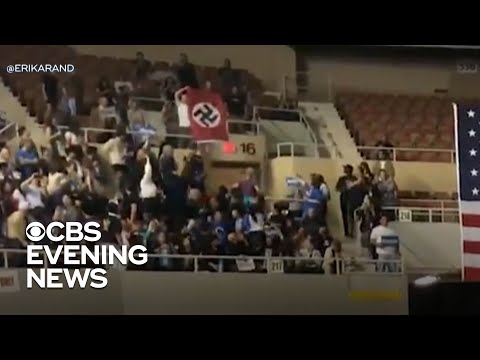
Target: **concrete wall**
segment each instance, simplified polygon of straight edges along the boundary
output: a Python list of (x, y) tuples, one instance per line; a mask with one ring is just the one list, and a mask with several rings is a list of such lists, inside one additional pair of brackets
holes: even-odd
[(0, 293), (0, 314), (195, 314), (388, 314), (408, 314), (408, 293), (406, 276), (377, 276), (373, 275), (337, 276), (280, 274), (232, 274), (135, 272), (110, 273), (108, 287), (102, 290), (26, 290), (25, 285), (26, 271), (20, 269), (19, 274), (21, 291), (13, 293)]
[(222, 67), (224, 58), (230, 58), (234, 67), (248, 70), (262, 80), (268, 90), (280, 90), (283, 85), (283, 76), (295, 78), (296, 70), (296, 55), (293, 49), (285, 45), (72, 45), (79, 53), (125, 58), (134, 58), (137, 51), (143, 51), (147, 59), (171, 62), (177, 61), (180, 53), (185, 52), (194, 64), (206, 66)]
[(383, 59), (352, 57), (313, 57), (307, 60), (309, 89), (313, 93), (325, 93), (325, 87), (329, 85), (335, 88), (344, 88), (371, 91), (381, 91), (418, 94), (433, 94), (434, 89), (448, 89), (451, 75), (455, 70), (455, 63), (449, 63), (415, 63), (394, 59)]
[(402, 251), (407, 267), (412, 268), (434, 268), (457, 269), (461, 269), (461, 253), (462, 249), (459, 224), (445, 223), (402, 223), (399, 222), (390, 224), (399, 234), (402, 245)]
[[(121, 293), (120, 273), (112, 273), (108, 274), (108, 284), (106, 288), (102, 290), (98, 290), (89, 288), (82, 289), (78, 288), (66, 290), (62, 289), (54, 289), (44, 290), (37, 287), (30, 289), (26, 289), (26, 270), (18, 270), (18, 277), (20, 285), (20, 291), (16, 292), (6, 293), (0, 292), (0, 315), (14, 314), (31, 315), (67, 315), (71, 314), (80, 315), (109, 315), (122, 314), (123, 308)], [(65, 284), (64, 275), (59, 277), (61, 282)]]
[[(123, 290), (125, 312), (129, 314), (223, 314), (283, 314), (287, 315), (300, 314), (304, 315), (323, 314), (406, 314), (408, 310), (407, 282), (403, 276), (380, 277), (376, 276), (358, 276), (352, 281), (346, 277), (282, 274), (249, 274), (175, 273), (177, 274), (127, 272)], [(358, 292), (384, 293), (399, 292), (400, 298), (396, 300), (381, 301), (375, 300), (355, 300), (351, 298), (351, 291)], [(144, 285), (144, 281), (155, 285), (156, 292), (152, 294), (152, 290)]]

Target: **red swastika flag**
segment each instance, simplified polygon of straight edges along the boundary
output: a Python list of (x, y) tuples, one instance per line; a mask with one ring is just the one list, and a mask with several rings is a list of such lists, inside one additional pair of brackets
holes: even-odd
[(222, 98), (219, 94), (208, 90), (189, 88), (187, 92), (186, 101), (192, 136), (198, 142), (228, 141), (227, 110)]

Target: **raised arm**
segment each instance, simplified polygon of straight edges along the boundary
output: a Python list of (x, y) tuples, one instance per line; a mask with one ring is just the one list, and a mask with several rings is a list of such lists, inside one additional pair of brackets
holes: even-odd
[(175, 101), (177, 102), (181, 102), (181, 96), (190, 88), (187, 86), (185, 87), (184, 87), (180, 89), (175, 92)]

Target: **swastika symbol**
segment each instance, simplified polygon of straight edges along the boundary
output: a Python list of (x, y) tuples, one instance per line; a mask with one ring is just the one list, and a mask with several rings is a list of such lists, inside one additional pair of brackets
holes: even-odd
[(203, 127), (210, 128), (216, 127), (220, 124), (221, 116), (217, 108), (210, 103), (202, 102), (195, 105), (192, 110), (192, 117), (194, 121), (198, 124)]

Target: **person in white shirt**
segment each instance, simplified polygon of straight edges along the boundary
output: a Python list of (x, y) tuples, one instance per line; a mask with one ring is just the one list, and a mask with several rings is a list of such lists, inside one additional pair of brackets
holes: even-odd
[(390, 245), (387, 240), (393, 238), (398, 237), (397, 233), (393, 229), (388, 226), (388, 219), (386, 215), (382, 215), (380, 219), (380, 224), (374, 228), (372, 230), (370, 237), (371, 243), (376, 249), (376, 253), (378, 257), (379, 265), (377, 268), (380, 271), (395, 272), (396, 267), (395, 263), (399, 258), (399, 245)]
[(179, 126), (182, 127), (190, 127), (190, 122), (188, 112), (188, 107), (186, 101), (186, 93), (188, 89), (188, 87), (184, 87), (176, 92), (175, 95), (175, 102), (177, 107), (179, 122)]
[(68, 179), (65, 173), (58, 168), (53, 171), (51, 171), (48, 175), (47, 184), (47, 188), (46, 188), (48, 195), (52, 195), (58, 192), (62, 189), (62, 187), (68, 183)]
[(324, 195), (328, 202), (329, 199), (330, 201), (330, 192), (328, 186), (325, 181), (324, 177), (322, 175), (318, 175), (320, 182), (320, 189)]
[(395, 176), (395, 170), (394, 166), (392, 162), (388, 157), (388, 153), (382, 150), (378, 152), (377, 156), (377, 160), (374, 164), (372, 170), (374, 176), (378, 176), (378, 175), (381, 170), (385, 170), (388, 176), (394, 178)]
[(125, 159), (127, 148), (124, 140), (126, 133), (124, 127), (118, 127), (115, 136), (102, 145), (101, 151), (104, 153), (109, 161), (110, 165), (117, 170), (123, 169), (125, 166)]
[(158, 189), (156, 185), (152, 179), (152, 166), (150, 162), (150, 157), (146, 153), (144, 159), (145, 163), (144, 170), (144, 174), (141, 180), (140, 185), (140, 196), (142, 203), (143, 211), (144, 215), (148, 213), (148, 216), (154, 215), (156, 213), (158, 198)]
[(20, 186), (20, 188), (24, 195), (30, 211), (30, 213), (35, 220), (43, 223), (46, 222), (47, 218), (45, 211), (45, 205), (46, 191), (40, 174), (34, 173), (31, 177), (24, 181)]
[(41, 178), (39, 174), (35, 173), (21, 184), (20, 188), (25, 195), (25, 199), (29, 205), (29, 209), (32, 210), (38, 208), (43, 209), (45, 205), (44, 204), (43, 199), (45, 195), (45, 191), (41, 184)]
[(115, 173), (115, 179), (116, 183), (115, 185), (117, 188), (122, 185), (125, 178), (125, 174), (127, 169), (126, 165), (127, 147), (125, 139), (126, 137), (126, 130), (124, 126), (120, 125), (117, 128), (115, 136), (102, 145), (101, 151), (105, 156), (107, 158)]

